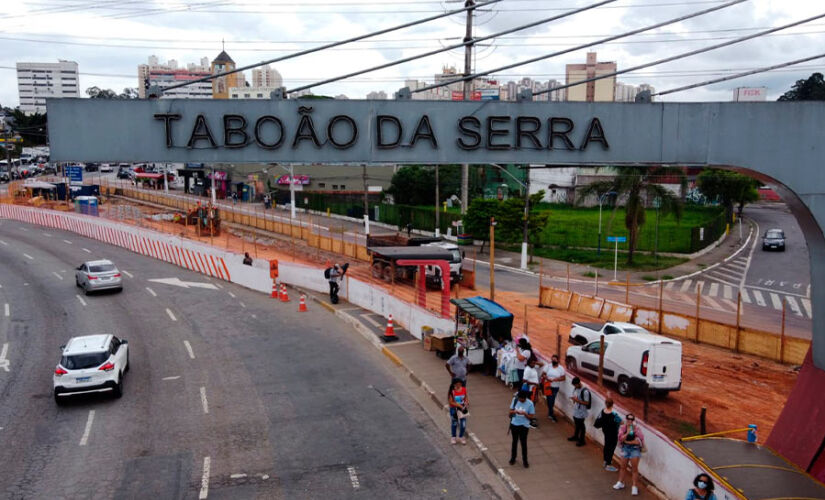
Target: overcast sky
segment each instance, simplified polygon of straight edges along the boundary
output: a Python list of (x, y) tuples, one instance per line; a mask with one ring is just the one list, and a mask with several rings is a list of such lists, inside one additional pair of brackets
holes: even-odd
[[(79, 63), (81, 89), (96, 86), (118, 90), (138, 86), (136, 67), (153, 54), (163, 61), (175, 58), (181, 66), (207, 56), (210, 61), (221, 51), (221, 41), (239, 66), (418, 19), (463, 6), (456, 1), (273, 0), (6, 0), (0, 19), (0, 105), (19, 105), (14, 63), (71, 60)], [(750, 0), (718, 12), (589, 49), (597, 51), (599, 61), (616, 61), (620, 70), (824, 13), (823, 0)], [(476, 51), (473, 70), (483, 71), (582, 44), (724, 3), (717, 0), (618, 0), (613, 3), (558, 21), (482, 44)], [(634, 84), (647, 83), (664, 90), (738, 72), (820, 54), (825, 46), (825, 17), (791, 29), (696, 56), (619, 76), (618, 81)], [(464, 36), (464, 14), (458, 15), (364, 41), (275, 64), (287, 89), (458, 42)], [(314, 93), (364, 98), (369, 91), (385, 90), (390, 96), (409, 78), (429, 81), (445, 66), (463, 67), (463, 50), (456, 50), (314, 89)], [(597, 2), (582, 0), (502, 0), (475, 15), (475, 36), (490, 34)], [(729, 101), (735, 86), (766, 86), (769, 100), (775, 100), (795, 82), (816, 71), (825, 72), (825, 58), (801, 65), (665, 96), (667, 101)], [(584, 62), (587, 48), (492, 75), (501, 82), (526, 78), (564, 80), (564, 64)]]

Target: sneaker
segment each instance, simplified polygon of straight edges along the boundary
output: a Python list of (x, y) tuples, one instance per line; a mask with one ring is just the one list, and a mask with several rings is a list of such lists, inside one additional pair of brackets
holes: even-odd
[(466, 445), (467, 443), (466, 438), (460, 438), (460, 442), (462, 445)]
[(631, 491), (631, 495), (634, 496), (638, 496), (639, 494), (638, 489), (636, 486), (632, 486)]
[(530, 467), (528, 462), (524, 462), (524, 464), (523, 462), (524, 468), (528, 468)]
[(509, 462), (510, 465), (514, 465), (515, 463), (515, 459), (510, 459)]
[(538, 427), (538, 425), (536, 423), (532, 422), (530, 424), (530, 428), (533, 429), (537, 429)]
[(611, 465), (606, 465), (604, 469), (609, 472), (617, 472), (618, 470), (617, 468)]
[(457, 441), (455, 437), (452, 437), (451, 440), (451, 444), (454, 445), (455, 445)]
[(625, 484), (620, 481), (618, 481), (613, 485), (613, 489), (616, 490), (620, 490), (625, 488)]
[(577, 437), (574, 436), (572, 437), (567, 438), (568, 441), (572, 442), (577, 440)]

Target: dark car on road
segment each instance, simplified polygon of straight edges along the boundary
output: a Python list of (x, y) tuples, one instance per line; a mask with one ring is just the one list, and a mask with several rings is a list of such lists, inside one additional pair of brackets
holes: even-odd
[(768, 229), (765, 233), (762, 239), (762, 250), (770, 250), (775, 249), (781, 251), (785, 251), (785, 238), (784, 231), (780, 229)]
[(130, 168), (121, 166), (118, 170), (116, 177), (119, 179), (129, 179), (130, 177)]

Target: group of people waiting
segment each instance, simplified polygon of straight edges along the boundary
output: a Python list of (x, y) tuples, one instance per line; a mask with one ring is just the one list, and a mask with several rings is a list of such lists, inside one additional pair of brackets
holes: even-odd
[[(516, 350), (518, 362), (518, 380), (514, 385), (517, 391), (509, 405), (509, 432), (512, 438), (510, 464), (515, 465), (519, 447), (523, 466), (529, 469), (527, 438), (530, 429), (537, 428), (536, 407), (539, 397), (543, 395), (548, 407), (548, 419), (554, 422), (559, 421), (554, 412), (556, 398), (566, 377), (565, 369), (560, 366), (558, 355), (552, 355), (550, 363), (543, 363), (535, 356), (527, 338), (521, 337)], [(639, 495), (639, 463), (645, 448), (645, 438), (642, 428), (636, 424), (635, 416), (629, 412), (623, 419), (615, 409), (613, 398), (607, 397), (604, 403), (604, 407), (594, 421), (594, 427), (600, 429), (604, 435), (603, 470), (620, 473), (612, 489), (619, 490), (625, 489), (628, 478), (632, 496)], [(451, 444), (466, 444), (465, 436), (469, 411), (469, 400), (467, 392), (467, 374), (469, 363), (464, 347), (459, 345), (454, 355), (447, 360), (446, 367), (451, 379), (448, 397), (451, 426)], [(572, 417), (574, 425), (574, 434), (567, 439), (579, 446), (585, 446), (585, 422), (592, 405), (592, 395), (577, 376), (572, 379), (573, 391), (570, 397), (573, 407)], [(709, 475), (703, 473), (695, 477), (692, 488), (686, 493), (686, 500), (716, 500), (713, 481)], [(618, 468), (613, 465), (614, 454), (618, 446), (619, 450)]]

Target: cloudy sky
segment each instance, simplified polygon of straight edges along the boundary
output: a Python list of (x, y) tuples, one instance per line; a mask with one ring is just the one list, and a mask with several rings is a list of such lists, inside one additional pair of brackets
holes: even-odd
[[(151, 55), (183, 64), (217, 56), (224, 40), (227, 51), (238, 65), (247, 65), (325, 43), (375, 31), (461, 7), (463, 2), (451, 0), (305, 0), (300, 2), (280, 0), (6, 0), (0, 19), (0, 105), (18, 105), (15, 62), (52, 62), (63, 59), (79, 62), (81, 89), (96, 86), (118, 90), (137, 86), (136, 67)], [(483, 71), (576, 46), (724, 3), (718, 0), (618, 0), (604, 6), (538, 27), (486, 42), (476, 49), (473, 69)], [(750, 0), (718, 12), (596, 47), (599, 61), (616, 61), (619, 70), (725, 41), (773, 27), (825, 13), (823, 0)], [(825, 17), (800, 26), (715, 51), (619, 76), (619, 81), (633, 84), (648, 83), (662, 90), (823, 53), (825, 38)], [(464, 15), (459, 15), (273, 65), (282, 75), (287, 89), (459, 42), (464, 35)], [(385, 90), (390, 96), (409, 78), (429, 81), (445, 66), (463, 67), (463, 50), (458, 49), (314, 89), (315, 93), (363, 98), (370, 91)], [(594, 3), (598, 0), (503, 0), (475, 14), (476, 36), (483, 36)], [(825, 58), (788, 68), (665, 96), (663, 101), (730, 101), (733, 88), (741, 86), (767, 86), (769, 99), (776, 99), (797, 80), (825, 70)], [(587, 48), (492, 75), (501, 82), (523, 78), (564, 80), (564, 64), (583, 62)]]

